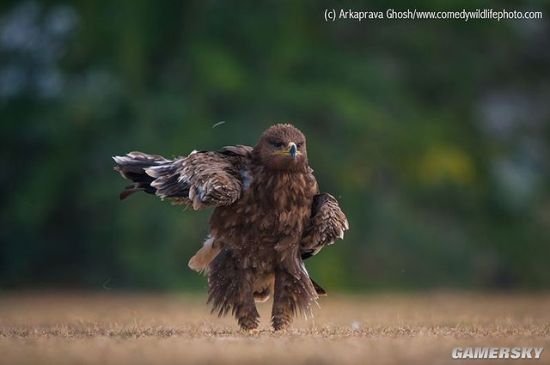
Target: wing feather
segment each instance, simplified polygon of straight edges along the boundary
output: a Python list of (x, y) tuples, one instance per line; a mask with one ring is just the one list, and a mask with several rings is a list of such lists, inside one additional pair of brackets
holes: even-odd
[[(228, 205), (233, 203), (240, 198), (243, 188), (242, 175), (241, 171), (247, 168), (250, 158), (251, 147), (245, 146), (229, 146), (219, 151), (194, 151), (187, 156), (178, 158), (174, 160), (167, 160), (159, 156), (149, 155), (142, 153), (135, 153), (120, 157), (115, 157), (117, 171), (129, 171), (121, 175), (135, 182), (139, 181), (144, 191), (155, 194), (162, 199), (169, 199), (176, 204), (182, 204), (192, 207), (196, 210), (206, 207)], [(139, 156), (139, 163), (135, 160)]]
[(300, 246), (302, 259), (306, 259), (318, 253), (321, 249), (327, 245), (333, 244), (338, 238), (343, 239), (345, 231), (349, 229), (349, 224), (347, 218), (340, 208), (336, 199), (331, 195), (327, 193), (323, 193), (315, 196), (312, 206), (312, 213), (309, 223), (304, 232)]

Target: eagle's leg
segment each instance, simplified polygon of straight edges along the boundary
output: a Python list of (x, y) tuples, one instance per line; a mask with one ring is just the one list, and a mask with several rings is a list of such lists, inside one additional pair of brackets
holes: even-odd
[(240, 301), (234, 304), (234, 314), (236, 318), (241, 329), (246, 330), (252, 330), (257, 328), (259, 324), (259, 314), (256, 308), (254, 299), (251, 288), (249, 285), (246, 295), (243, 291), (243, 296)]
[(249, 330), (256, 329), (259, 324), (259, 314), (256, 308), (254, 300), (252, 281), (253, 276), (252, 273), (242, 269), (230, 250), (225, 249), (211, 262), (209, 273), (209, 297), (208, 302), (213, 304), (212, 312), (217, 312), (219, 316), (227, 314), (230, 310), (237, 320), (240, 327), (245, 330)]
[(318, 297), (306, 271), (301, 267), (289, 270), (285, 268), (278, 269), (275, 274), (274, 297), (274, 301), (272, 311), (272, 325), (275, 330), (285, 330), (290, 324), (294, 315), (299, 311), (307, 317), (312, 312), (310, 307), (318, 298)]
[(293, 312), (292, 305), (293, 305), (292, 292), (289, 290), (292, 286), (292, 282), (296, 279), (289, 272), (283, 269), (280, 269), (276, 271), (275, 277), (274, 294), (274, 299), (272, 311), (272, 325), (275, 331), (286, 329), (292, 321)]

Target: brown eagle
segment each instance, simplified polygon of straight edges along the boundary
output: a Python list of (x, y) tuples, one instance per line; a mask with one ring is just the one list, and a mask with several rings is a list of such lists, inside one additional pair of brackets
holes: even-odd
[(319, 252), (325, 246), (331, 244), (338, 238), (342, 239), (345, 231), (349, 228), (347, 219), (333, 196), (320, 192), (312, 170), (308, 164), (305, 138), (301, 131), (289, 124), (277, 124), (266, 130), (255, 147), (240, 145), (225, 147), (218, 151), (193, 151), (187, 156), (169, 160), (160, 156), (136, 152), (114, 157), (116, 170), (126, 179), (133, 181), (120, 195), (121, 200), (134, 192), (142, 191), (197, 209), (215, 207), (210, 220), (210, 232), (202, 247), (188, 263), (191, 269), (208, 274), (209, 294), (208, 302), (220, 316), (231, 312), (236, 318), (241, 328), (248, 330), (257, 328), (260, 319), (254, 301), (265, 301), (273, 294), (272, 325), (275, 330), (287, 328), (296, 313), (310, 314), (312, 305), (325, 291), (310, 278), (302, 261)]

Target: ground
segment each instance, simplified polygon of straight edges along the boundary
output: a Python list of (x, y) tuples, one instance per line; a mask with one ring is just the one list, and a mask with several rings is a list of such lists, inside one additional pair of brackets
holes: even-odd
[[(550, 295), (518, 294), (419, 293), (413, 294), (381, 294), (362, 296), (331, 295), (322, 299), (313, 319), (299, 319), (287, 332), (277, 333), (269, 329), (269, 302), (259, 305), (262, 316), (260, 331), (254, 334), (240, 332), (232, 318), (219, 319), (208, 312), (203, 295), (191, 296), (156, 294), (110, 293), (0, 293), (0, 364), (174, 364), (178, 363), (209, 364), (355, 364), (364, 363), (387, 364), (410, 363), (427, 364), (482, 364), (482, 361), (453, 360), (450, 353), (454, 347), (479, 346), (533, 346), (546, 348), (537, 364), (550, 363)], [(517, 360), (505, 362), (519, 364)], [(488, 360), (491, 365), (497, 360)]]

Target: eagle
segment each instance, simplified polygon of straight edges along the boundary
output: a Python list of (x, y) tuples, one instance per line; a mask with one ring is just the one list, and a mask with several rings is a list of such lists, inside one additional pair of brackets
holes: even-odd
[(209, 233), (202, 247), (189, 261), (189, 268), (206, 274), (208, 279), (208, 303), (219, 316), (232, 312), (242, 330), (255, 330), (259, 324), (259, 314), (254, 303), (265, 301), (273, 296), (271, 324), (275, 331), (287, 328), (296, 314), (311, 315), (312, 304), (317, 302), (320, 295), (326, 295), (325, 290), (310, 278), (303, 261), (315, 255), (324, 247), (344, 238), (344, 232), (349, 229), (348, 221), (335, 198), (327, 193), (321, 193), (308, 160), (305, 135), (291, 124), (276, 124), (267, 129), (254, 147), (242, 145), (227, 146), (217, 151), (193, 151), (189, 155), (170, 160), (158, 155), (135, 152), (113, 157), (116, 164), (114, 169), (133, 183), (120, 192), (120, 200), (136, 192), (142, 191), (197, 210), (214, 207), (209, 223)]

